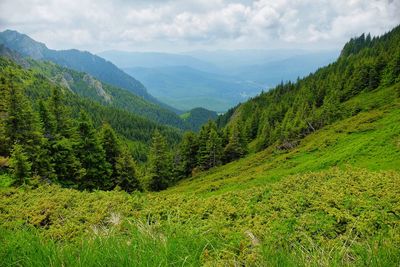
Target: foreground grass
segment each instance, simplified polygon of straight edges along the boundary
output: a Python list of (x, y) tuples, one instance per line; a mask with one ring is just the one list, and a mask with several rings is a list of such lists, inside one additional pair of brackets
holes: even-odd
[(306, 137), (294, 150), (280, 151), (273, 147), (240, 160), (195, 176), (165, 191), (157, 193), (135, 193), (131, 195), (121, 191), (103, 192), (80, 192), (53, 185), (13, 188), (8, 187), (9, 177), (3, 175), (0, 182), (0, 266), (240, 266), (400, 266), (400, 104), (389, 88), (360, 95), (347, 103), (347, 108), (361, 111), (357, 115), (334, 124)]
[(151, 195), (129, 195), (123, 192), (99, 192), (89, 193), (60, 188), (56, 186), (46, 186), (35, 189), (12, 189), (1, 191), (0, 218), (2, 225), (0, 257), (4, 266), (16, 265), (25, 266), (113, 266), (115, 262), (119, 266), (168, 266), (232, 265), (239, 264), (262, 266), (267, 265), (278, 266), (287, 265), (300, 266), (315, 265), (322, 266), (343, 265), (396, 266), (400, 261), (400, 173), (393, 171), (373, 172), (362, 169), (342, 169), (335, 168), (325, 171), (288, 177), (280, 182), (215, 196), (205, 197), (173, 195), (166, 197), (161, 194)]

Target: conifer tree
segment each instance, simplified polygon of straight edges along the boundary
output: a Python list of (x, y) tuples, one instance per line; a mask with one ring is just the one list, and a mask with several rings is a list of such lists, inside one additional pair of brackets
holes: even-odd
[(83, 177), (85, 176), (86, 170), (82, 166), (80, 162), (75, 153), (76, 144), (70, 139), (62, 137), (52, 143), (50, 148), (51, 154), (51, 158), (54, 169), (57, 176), (57, 180), (62, 184), (68, 186), (74, 187), (79, 184), (83, 184)]
[(68, 108), (66, 107), (64, 97), (61, 90), (57, 89), (58, 88), (53, 88), (51, 96), (49, 102), (49, 108), (55, 121), (55, 127), (57, 135), (69, 138), (73, 137), (72, 121), (70, 117)]
[(32, 123), (33, 112), (32, 111), (29, 103), (23, 94), (22, 89), (9, 84), (7, 89), (5, 104), (5, 112), (6, 114), (4, 120), (4, 130), (6, 138), (6, 147), (9, 152), (13, 146), (16, 142), (25, 145), (29, 138), (30, 140), (36, 133), (34, 126)]
[(132, 157), (125, 148), (116, 160), (115, 167), (115, 178), (116, 178), (114, 187), (118, 186), (127, 192), (131, 192), (135, 190), (141, 190), (141, 186), (136, 174), (136, 168), (135, 163)]
[(207, 169), (208, 163), (207, 143), (209, 137), (210, 127), (210, 122), (208, 122), (208, 123), (202, 126), (199, 132), (198, 141), (197, 166), (198, 165), (200, 169)]
[(210, 130), (209, 137), (206, 144), (207, 158), (207, 162), (206, 169), (212, 168), (221, 164), (222, 154), (222, 148), (221, 139), (216, 129), (212, 128)]
[(156, 130), (154, 134), (152, 139), (152, 143), (149, 156), (149, 165), (150, 183), (149, 185), (151, 190), (155, 191), (159, 191), (167, 188), (171, 181), (171, 160), (168, 151), (166, 142), (164, 137)]
[(111, 187), (109, 177), (111, 170), (110, 165), (105, 158), (105, 152), (98, 137), (90, 119), (83, 111), (82, 111), (78, 125), (78, 135), (79, 139), (77, 140), (76, 149), (78, 157), (82, 166), (85, 170), (85, 174), (82, 181), (81, 186), (87, 189), (107, 189)]
[(20, 185), (24, 184), (26, 180), (30, 176), (31, 172), (31, 167), (32, 165), (30, 161), (28, 156), (24, 150), (22, 145), (16, 144), (13, 147), (11, 154), (10, 162), (10, 166), (14, 177), (16, 179), (15, 184)]
[(230, 162), (234, 160), (238, 159), (244, 156), (246, 152), (246, 143), (238, 126), (239, 125), (236, 125), (232, 128), (229, 139), (229, 143), (227, 145), (224, 149), (224, 161), (226, 162)]
[(7, 89), (6, 81), (5, 77), (1, 77), (0, 82), (0, 155), (6, 156), (6, 150), (7, 152), (6, 145), (5, 124), (6, 110), (6, 103)]
[(324, 103), (322, 107), (322, 116), (321, 114), (322, 125), (326, 125), (340, 118), (340, 112), (341, 114), (340, 107), (340, 101), (338, 96), (335, 92), (331, 94), (326, 96), (324, 100)]
[(216, 123), (210, 120), (207, 124), (203, 125), (200, 131), (198, 141), (199, 148), (198, 151), (198, 165), (201, 169), (205, 170), (220, 164), (221, 160), (222, 150), (222, 140), (218, 133)]
[(258, 141), (256, 147), (258, 152), (266, 148), (271, 145), (271, 140), (272, 130), (269, 122), (267, 121), (263, 126), (260, 133)]
[(196, 134), (193, 132), (186, 132), (184, 135), (180, 145), (180, 168), (182, 173), (184, 177), (187, 177), (191, 175), (193, 169), (196, 167), (197, 163), (197, 153), (199, 148)]
[(42, 121), (43, 133), (44, 135), (47, 139), (52, 140), (55, 138), (56, 132), (56, 121), (54, 116), (51, 112), (49, 108), (48, 103), (43, 101), (44, 100), (40, 100), (39, 103), (39, 112), (41, 123)]
[(8, 84), (6, 89), (5, 110), (5, 116), (2, 122), (4, 129), (5, 140), (4, 141), (4, 150), (6, 154), (9, 154), (12, 147), (15, 143), (17, 143), (22, 146), (32, 164), (31, 169), (32, 172), (43, 177), (48, 177), (52, 171), (49, 159), (46, 156), (47, 152), (45, 148), (45, 141), (37, 114), (33, 111), (29, 102), (25, 96), (22, 89), (10, 83)]
[(120, 141), (117, 136), (115, 132), (109, 124), (103, 124), (100, 135), (101, 144), (105, 152), (105, 157), (106, 161), (110, 164), (111, 168), (110, 182), (111, 182), (113, 188), (117, 183), (117, 175), (116, 166), (117, 160), (120, 156), (121, 158), (122, 150), (122, 149)]
[(252, 114), (250, 118), (247, 122), (246, 129), (246, 134), (249, 139), (254, 139), (257, 135), (259, 123), (259, 119), (260, 115), (259, 113), (259, 109), (255, 109), (257, 110)]

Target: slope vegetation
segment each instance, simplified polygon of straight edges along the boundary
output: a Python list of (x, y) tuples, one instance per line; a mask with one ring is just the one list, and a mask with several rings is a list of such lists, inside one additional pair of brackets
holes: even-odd
[[(1, 189), (0, 214), (3, 232), (1, 243), (6, 244), (0, 252), (6, 264), (22, 259), (23, 265), (33, 265), (43, 259), (37, 255), (43, 254), (48, 264), (81, 265), (89, 266), (95, 261), (100, 264), (110, 264), (114, 262), (124, 266), (157, 265), (193, 266), (204, 265), (235, 265), (239, 264), (259, 266), (302, 266), (317, 265), (321, 266), (344, 265), (394, 266), (399, 264), (400, 226), (400, 193), (398, 185), (400, 181), (400, 114), (399, 83), (391, 87), (383, 88), (362, 94), (345, 103), (350, 106), (357, 102), (362, 109), (357, 115), (337, 122), (308, 136), (294, 149), (282, 150), (272, 147), (266, 150), (198, 175), (160, 193), (136, 193), (131, 195), (121, 192), (80, 192), (51, 185), (41, 186), (37, 189), (27, 187)], [(29, 239), (33, 247), (23, 246), (17, 250), (15, 246)], [(79, 262), (74, 256), (80, 254)]]
[[(204, 126), (198, 135), (203, 147), (195, 151), (194, 156), (198, 161), (188, 167), (192, 176), (161, 192), (138, 192), (128, 194), (119, 190), (86, 192), (62, 188), (56, 185), (35, 183), (34, 179), (27, 185), (11, 188), (7, 184), (7, 174), (1, 176), (0, 207), (1, 236), (0, 256), (8, 266), (17, 262), (23, 265), (67, 265), (174, 266), (376, 266), (398, 266), (400, 262), (400, 94), (400, 26), (387, 34), (373, 38), (363, 35), (346, 44), (338, 61), (295, 83), (284, 84), (235, 108), (219, 119), (222, 129)], [(219, 159), (223, 141), (241, 148), (244, 139), (248, 141), (249, 155), (242, 153), (223, 166)], [(211, 158), (213, 165), (202, 169), (195, 165)], [(154, 150), (166, 159), (162, 149)], [(196, 140), (197, 136), (193, 134), (190, 140)]]

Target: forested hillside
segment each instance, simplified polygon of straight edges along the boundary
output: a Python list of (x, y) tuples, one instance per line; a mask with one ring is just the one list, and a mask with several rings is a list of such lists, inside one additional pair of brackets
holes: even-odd
[[(0, 154), (4, 160), (4, 166), (12, 168), (17, 179), (17, 184), (24, 184), (26, 178), (34, 176), (40, 179), (55, 182), (74, 187), (92, 189), (96, 188), (111, 189), (121, 182), (115, 181), (118, 159), (123, 164), (128, 164), (120, 172), (127, 172), (135, 165), (132, 156), (138, 161), (146, 160), (153, 133), (158, 130), (166, 137), (170, 145), (179, 141), (181, 134), (179, 130), (161, 125), (118, 108), (107, 107), (93, 101), (75, 95), (65, 87), (61, 87), (36, 70), (25, 69), (9, 60), (4, 58), (0, 58), (1, 69), (0, 74), (1, 87), (0, 108), (1, 119), (0, 124)], [(134, 181), (124, 187), (128, 189), (130, 185), (137, 189)], [(112, 151), (112, 156), (106, 154), (108, 150)], [(131, 175), (124, 174), (127, 180)]]
[(356, 95), (374, 90), (380, 86), (389, 86), (399, 81), (400, 69), (400, 27), (397, 27), (390, 32), (380, 37), (362, 36), (353, 39), (345, 45), (341, 54), (337, 61), (326, 67), (320, 69), (313, 74), (294, 83), (283, 83), (271, 91), (264, 93), (241, 105), (233, 112), (227, 114), (218, 120), (227, 122), (226, 130), (239, 126), (244, 130), (244, 134), (251, 143), (251, 148), (259, 151), (277, 142), (287, 148), (295, 147), (297, 141), (312, 132), (335, 121), (357, 114), (361, 109), (356, 105), (345, 109), (342, 103), (347, 101)]
[(210, 120), (215, 120), (218, 116), (218, 115), (215, 111), (211, 111), (204, 108), (195, 108), (179, 116), (187, 123), (191, 130), (192, 129), (198, 131), (202, 125), (203, 125)]
[(133, 94), (125, 90), (109, 85), (98, 80), (88, 74), (81, 72), (77, 72), (73, 70), (59, 66), (50, 62), (44, 62), (29, 60), (30, 68), (31, 68), (44, 75), (56, 83), (67, 88), (78, 95), (94, 101), (106, 106), (122, 109), (149, 119), (161, 124), (168, 125), (181, 129), (188, 129), (188, 125), (183, 122), (177, 114), (158, 105), (150, 102), (143, 98)]

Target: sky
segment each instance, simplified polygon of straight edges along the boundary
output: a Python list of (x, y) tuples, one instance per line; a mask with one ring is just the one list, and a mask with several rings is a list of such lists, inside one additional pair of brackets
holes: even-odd
[(304, 48), (302, 49), (339, 49), (351, 37), (358, 36), (364, 32), (369, 32), (373, 35), (380, 35), (400, 24), (400, 0), (260, 0), (256, 1), (242, 0), (115, 0), (0, 0), (0, 30), (11, 29), (24, 33), (54, 49), (64, 49), (75, 48), (96, 53), (107, 50), (179, 52), (194, 50)]

